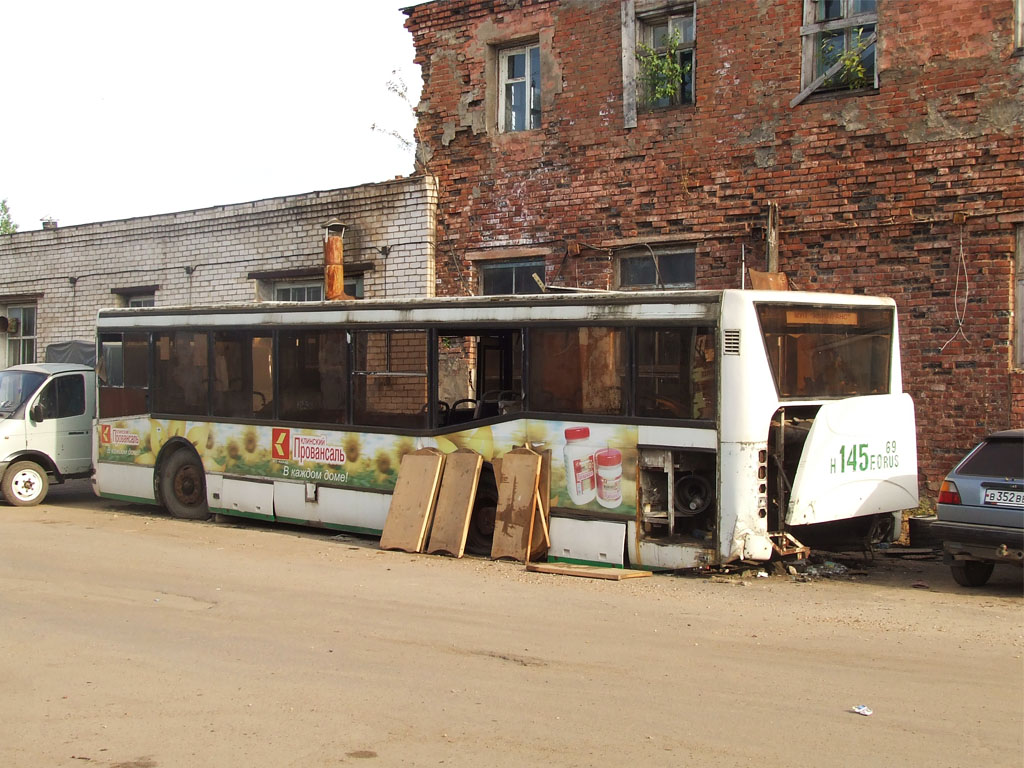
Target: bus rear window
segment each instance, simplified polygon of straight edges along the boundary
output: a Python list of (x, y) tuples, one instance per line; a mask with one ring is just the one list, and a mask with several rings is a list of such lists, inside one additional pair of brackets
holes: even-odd
[(801, 305), (757, 304), (757, 313), (767, 354), (779, 397), (796, 399), (842, 397), (889, 393), (893, 337), (893, 310), (888, 308), (822, 307)]

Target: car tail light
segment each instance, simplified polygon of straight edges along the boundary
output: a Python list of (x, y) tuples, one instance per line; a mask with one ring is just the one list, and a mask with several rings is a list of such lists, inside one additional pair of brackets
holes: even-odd
[(955, 483), (948, 480), (943, 480), (938, 497), (938, 503), (945, 504), (953, 504), (957, 505), (961, 504), (961, 497)]

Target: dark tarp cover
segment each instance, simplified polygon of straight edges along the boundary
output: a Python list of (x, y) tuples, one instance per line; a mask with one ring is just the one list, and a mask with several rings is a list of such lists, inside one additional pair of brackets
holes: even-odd
[(68, 363), (95, 366), (95, 343), (77, 340), (63, 342), (47, 345), (45, 353), (45, 363)]

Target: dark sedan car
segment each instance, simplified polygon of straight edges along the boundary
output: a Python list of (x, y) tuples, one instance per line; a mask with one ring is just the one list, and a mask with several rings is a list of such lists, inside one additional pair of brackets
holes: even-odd
[(963, 586), (975, 587), (985, 584), (991, 575), (995, 564), (1005, 563), (1024, 566), (1024, 428), (992, 433), (967, 454), (947, 476), (941, 487), (937, 507), (937, 520), (932, 526), (932, 533), (942, 539), (946, 560), (951, 566), (953, 578)]

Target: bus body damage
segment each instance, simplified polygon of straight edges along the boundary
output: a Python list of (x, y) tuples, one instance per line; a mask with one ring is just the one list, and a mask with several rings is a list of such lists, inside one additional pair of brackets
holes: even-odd
[(911, 508), (918, 505), (918, 486), (916, 468), (916, 437), (913, 404), (909, 394), (869, 396), (825, 403), (820, 408), (809, 429), (800, 457), (786, 509), (785, 524), (790, 525), (816, 524), (877, 514), (891, 510)]

